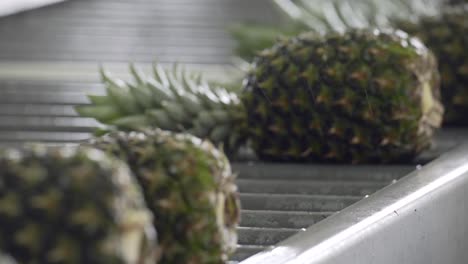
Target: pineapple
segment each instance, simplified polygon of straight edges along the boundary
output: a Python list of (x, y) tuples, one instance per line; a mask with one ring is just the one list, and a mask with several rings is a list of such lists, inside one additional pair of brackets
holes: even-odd
[(433, 14), (438, 12), (444, 4), (444, 0), (355, 0), (351, 1), (345, 0), (331, 0), (327, 1), (317, 0), (273, 0), (274, 5), (284, 17), (284, 22), (281, 26), (273, 25), (265, 25), (237, 24), (232, 26), (231, 34), (237, 44), (235, 51), (237, 55), (249, 61), (253, 59), (258, 52), (273, 45), (279, 37), (287, 36), (292, 37), (298, 34), (310, 31), (314, 31), (318, 34), (324, 34), (332, 32), (342, 32), (352, 29), (387, 28), (392, 27), (393, 20), (396, 18), (405, 19), (417, 17), (424, 14)]
[[(397, 0), (393, 1), (381, 0), (359, 0), (347, 1), (333, 0), (329, 1), (307, 0), (298, 1), (297, 6), (292, 0), (273, 0), (277, 5), (290, 19), (289, 27), (293, 26), (299, 31), (303, 32), (313, 30), (319, 33), (330, 31), (344, 31), (353, 28), (363, 28), (371, 26), (399, 28), (422, 39), (425, 44), (435, 53), (439, 62), (439, 69), (441, 73), (442, 100), (446, 110), (444, 120), (445, 124), (468, 125), (468, 120), (464, 117), (468, 112), (468, 57), (464, 49), (468, 44), (468, 5), (461, 5), (463, 0), (449, 2), (457, 5), (448, 7), (446, 1), (436, 0)], [(236, 49), (238, 55), (248, 60), (252, 59), (252, 55), (272, 44), (278, 36), (291, 35), (292, 31), (277, 27), (260, 26), (254, 27), (256, 34), (251, 33), (252, 29), (251, 25), (237, 25), (232, 35), (237, 41), (238, 45)], [(255, 45), (251, 43), (260, 43), (261, 47)], [(265, 40), (265, 32), (269, 38)]]
[(100, 151), (86, 148), (76, 149), (65, 148), (47, 149), (40, 147), (30, 149), (1, 151), (0, 159), (0, 249), (14, 258), (20, 263), (126, 263), (130, 264), (143, 263), (152, 264), (156, 262), (156, 233), (151, 224), (152, 216), (145, 204), (139, 188), (133, 180), (129, 171), (123, 164), (107, 157)]
[(235, 177), (225, 156), (210, 143), (186, 134), (176, 134), (156, 130), (152, 131), (124, 133), (114, 132), (99, 138), (94, 139), (91, 144), (127, 161), (143, 189), (146, 201), (155, 216), (154, 225), (158, 232), (160, 249), (163, 254), (159, 263), (190, 263), (195, 264), (226, 263), (230, 254), (236, 249), (237, 237), (236, 228), (239, 221), (239, 200), (235, 183)]
[[(177, 131), (186, 131), (222, 144), (229, 150), (235, 149), (242, 142), (248, 141), (259, 157), (265, 160), (308, 161), (327, 161), (360, 163), (369, 162), (393, 162), (413, 157), (429, 146), (435, 128), (440, 126), (443, 109), (439, 101), (439, 78), (434, 57), (422, 43), (400, 31), (395, 32), (363, 31), (330, 34), (321, 37), (308, 33), (295, 38), (284, 40), (259, 55), (246, 79), (244, 92), (238, 94), (230, 93), (220, 88), (210, 89), (207, 84), (193, 79), (183, 71), (166, 72), (156, 67), (154, 78), (144, 77), (132, 68), (136, 81), (126, 85), (120, 80), (113, 80), (106, 74), (103, 78), (108, 90), (108, 96), (92, 97), (93, 105), (77, 108), (80, 113), (121, 129), (148, 127), (157, 127)], [(128, 112), (122, 106), (134, 105), (134, 110)], [(166, 91), (165, 97), (160, 97), (161, 91)], [(142, 102), (150, 97), (152, 102)], [(138, 92), (147, 96), (135, 96)]]
[(391, 162), (411, 158), (429, 146), (434, 129), (440, 126), (443, 109), (439, 101), (438, 76), (435, 59), (422, 43), (400, 31), (393, 32), (369, 31), (364, 30), (328, 34), (324, 37), (318, 37), (312, 33), (306, 33), (294, 38), (280, 42), (272, 48), (262, 51), (254, 61), (254, 69), (248, 76), (242, 100), (247, 111), (249, 135), (253, 147), (262, 158), (272, 160), (320, 160), (361, 162)]
[(438, 56), (439, 68), (441, 74), (442, 96), (443, 102), (446, 110), (445, 123), (450, 124), (457, 124), (468, 125), (468, 120), (466, 117), (468, 114), (468, 53), (466, 49), (468, 46), (468, 5), (445, 8), (442, 13), (437, 16), (424, 16), (420, 18), (415, 22), (398, 20), (397, 24), (400, 28), (411, 34), (418, 36)]

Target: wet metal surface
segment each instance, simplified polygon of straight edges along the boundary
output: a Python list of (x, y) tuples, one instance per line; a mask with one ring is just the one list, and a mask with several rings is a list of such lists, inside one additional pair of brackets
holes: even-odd
[(286, 179), (284, 180), (272, 180), (266, 181), (264, 180), (238, 179), (238, 185), (241, 191), (247, 193), (285, 194), (317, 195), (332, 195), (355, 196), (362, 196), (370, 194), (387, 185), (382, 182), (370, 182), (372, 181), (360, 182), (339, 181), (333, 182), (327, 181), (301, 180), (291, 181)]
[(429, 263), (443, 263), (464, 264), (468, 258), (468, 184), (468, 143), (455, 150), (445, 154), (435, 161), (403, 178), (396, 183), (353, 205), (302, 232), (246, 260), (243, 264), (326, 264), (369, 263), (389, 264), (398, 263), (424, 264)]
[(277, 210), (279, 211), (263, 210), (250, 210), (244, 209), (242, 212), (242, 217), (241, 226), (252, 227), (279, 228), (284, 228), (299, 229), (310, 226), (324, 219), (334, 213), (333, 211), (328, 212), (324, 212), (292, 211), (285, 211)]
[(296, 211), (338, 211), (360, 200), (362, 197), (357, 196), (325, 195), (312, 195), (290, 194), (259, 194), (241, 193), (241, 201), (244, 209), (251, 210), (273, 210)]

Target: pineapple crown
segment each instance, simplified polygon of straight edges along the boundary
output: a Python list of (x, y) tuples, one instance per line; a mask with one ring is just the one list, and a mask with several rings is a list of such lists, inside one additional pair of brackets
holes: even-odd
[(445, 2), (444, 0), (397, 0), (393, 1), (379, 0), (334, 0), (330, 1), (308, 0), (300, 0), (296, 1), (288, 0), (274, 0), (275, 5), (292, 19), (305, 25), (312, 30), (322, 34), (331, 31), (343, 32), (349, 29), (356, 29), (374, 27), (381, 28), (392, 27), (392, 20), (396, 18), (415, 18), (426, 15), (437, 15)]
[(274, 4), (286, 18), (290, 22), (280, 26), (255, 25), (247, 24), (240, 24), (236, 25), (231, 28), (231, 33), (233, 37), (237, 42), (236, 53), (244, 59), (250, 60), (255, 56), (257, 52), (273, 45), (278, 38), (293, 36), (305, 31), (311, 31), (320, 35), (332, 32), (338, 32), (342, 33), (351, 29), (358, 29), (375, 28), (382, 29), (394, 27), (394, 21), (399, 20), (408, 20), (414, 22), (423, 16), (435, 16), (439, 14), (446, 1), (442, 0), (397, 0), (393, 1), (381, 0), (332, 0), (328, 1), (314, 0), (273, 0)]
[(242, 135), (233, 124), (241, 122), (243, 118), (239, 96), (235, 93), (219, 86), (215, 86), (203, 79), (201, 74), (187, 71), (182, 67), (175, 64), (171, 70), (164, 69), (161, 65), (154, 63), (152, 70), (152, 76), (148, 76), (131, 64), (129, 69), (134, 80), (129, 82), (114, 78), (107, 72), (101, 69), (101, 77), (107, 94), (103, 96), (89, 95), (90, 105), (76, 107), (77, 112), (82, 116), (94, 118), (107, 126), (102, 133), (111, 130), (139, 130), (151, 127), (176, 132), (186, 132), (204, 139), (208, 138), (216, 144), (222, 144), (226, 151), (234, 150), (243, 140)]

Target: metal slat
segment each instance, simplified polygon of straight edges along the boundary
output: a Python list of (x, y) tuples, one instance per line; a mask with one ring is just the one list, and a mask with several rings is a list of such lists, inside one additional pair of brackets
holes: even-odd
[(269, 181), (261, 180), (241, 179), (237, 181), (241, 192), (250, 193), (293, 194), (301, 194), (332, 195), (362, 196), (368, 195), (385, 186), (388, 185), (388, 182), (367, 182), (345, 181), (338, 181), (334, 182), (324, 181), (310, 181), (298, 180), (294, 181), (290, 180), (267, 180)]
[(59, 105), (37, 104), (0, 104), (0, 116), (17, 116), (17, 118), (22, 118), (28, 116), (39, 116), (62, 117), (73, 117), (78, 116), (73, 106), (69, 105)]
[(91, 137), (91, 133), (82, 133), (76, 132), (72, 133), (68, 132), (49, 132), (27, 131), (8, 131), (0, 130), (0, 145), (2, 141), (7, 142), (17, 141), (18, 142), (33, 142), (37, 141), (54, 142), (59, 142), (66, 143), (83, 141)]
[(100, 126), (98, 122), (93, 119), (89, 118), (71, 117), (26, 117), (4, 116), (0, 116), (0, 131), (41, 131), (48, 132), (52, 131), (59, 132), (82, 132), (89, 133), (93, 131)]
[(253, 245), (268, 246), (276, 244), (297, 233), (301, 231), (300, 229), (278, 228), (263, 228), (243, 227), (239, 227), (238, 230), (239, 240), (237, 241), (241, 244), (249, 245)]
[[(12, 93), (16, 92), (20, 94), (23, 92), (52, 92), (56, 93), (65, 94), (72, 92), (84, 94), (100, 94), (105, 91), (103, 85), (100, 83), (89, 83), (81, 81), (79, 82), (74, 82), (40, 81), (36, 80), (32, 81), (22, 80), (0, 80), (0, 89), (2, 92), (6, 91)], [(97, 75), (98, 65), (95, 66), (96, 75)]]
[(266, 249), (267, 248), (266, 246), (254, 245), (240, 245), (242, 246), (238, 246), (236, 251), (232, 257), (231, 256), (232, 263), (237, 263), (261, 251)]
[(243, 208), (249, 210), (270, 210), (293, 211), (319, 211), (323, 212), (334, 211), (338, 211), (360, 200), (363, 197), (353, 196), (343, 196), (309, 195), (289, 194), (285, 195), (277, 194), (256, 194), (242, 193), (240, 195)]
[(376, 167), (372, 165), (361, 165), (357, 166), (349, 165), (332, 165), (302, 164), (268, 163), (261, 163), (252, 162), (248, 163), (234, 163), (233, 168), (240, 174), (243, 179), (253, 179), (276, 180), (280, 179), (289, 180), (315, 180), (338, 181), (348, 180), (355, 181), (391, 181), (405, 175), (415, 169), (415, 166), (409, 165), (380, 165), (378, 171), (375, 170)]
[(242, 212), (241, 222), (241, 226), (248, 227), (282, 228), (300, 229), (303, 228), (308, 227), (320, 221), (334, 213), (332, 212), (311, 212), (305, 211), (301, 212), (295, 211), (280, 211), (258, 210), (251, 210), (243, 209)]
[(85, 104), (89, 104), (89, 101), (86, 95), (82, 93), (65, 93), (43, 92), (39, 91), (35, 92), (23, 92), (21, 93), (9, 91), (0, 91), (0, 103), (5, 104), (9, 103), (30, 104), (65, 104), (74, 105)]

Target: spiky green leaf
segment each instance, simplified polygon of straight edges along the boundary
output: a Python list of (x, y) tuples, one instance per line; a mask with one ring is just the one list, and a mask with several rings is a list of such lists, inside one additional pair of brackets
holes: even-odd
[(79, 106), (75, 107), (76, 112), (81, 116), (86, 117), (94, 118), (99, 121), (103, 123), (111, 122), (113, 120), (119, 117), (121, 113), (118, 110), (118, 109), (112, 106), (106, 105), (87, 105), (85, 106)]
[(148, 118), (144, 115), (130, 115), (132, 116), (127, 116), (116, 119), (109, 123), (118, 127), (129, 129), (139, 129), (147, 127), (148, 123)]

